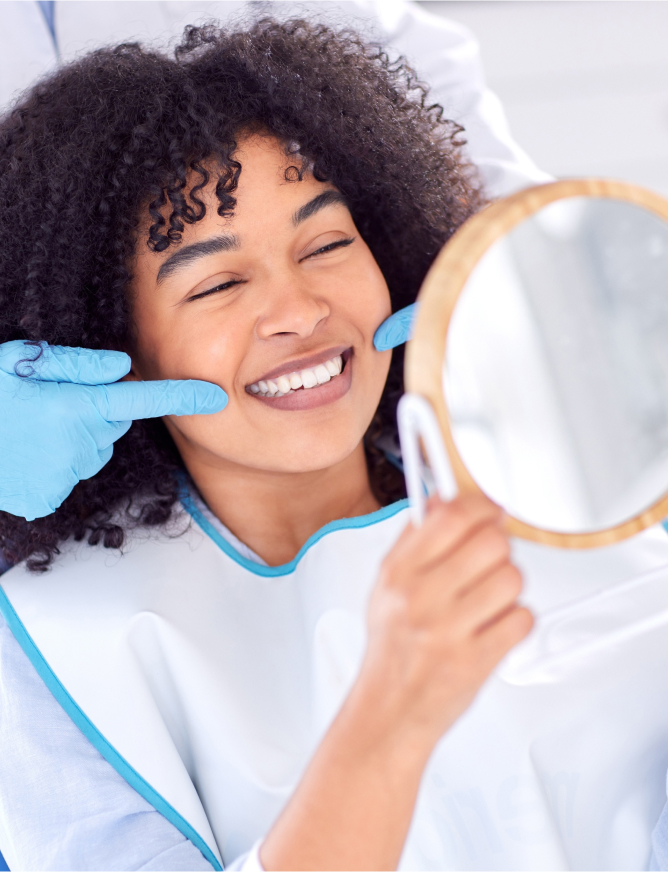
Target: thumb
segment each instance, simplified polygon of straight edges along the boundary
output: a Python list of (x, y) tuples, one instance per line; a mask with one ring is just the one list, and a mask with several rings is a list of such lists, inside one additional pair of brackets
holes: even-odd
[(124, 421), (172, 415), (210, 414), (218, 412), (226, 407), (228, 400), (227, 394), (217, 385), (208, 382), (196, 380), (164, 380), (160, 381), (129, 381), (108, 385), (101, 385), (91, 388), (94, 403), (103, 418), (108, 421)]
[(127, 374), (131, 366), (131, 361), (128, 355), (122, 352), (58, 346), (51, 346), (43, 342), (38, 345), (28, 344), (21, 339), (0, 345), (0, 371), (44, 381), (65, 382), (93, 385), (115, 382)]

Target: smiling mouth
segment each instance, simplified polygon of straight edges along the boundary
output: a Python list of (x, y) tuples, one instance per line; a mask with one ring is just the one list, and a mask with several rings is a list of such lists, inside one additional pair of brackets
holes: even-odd
[(299, 391), (312, 390), (326, 384), (340, 376), (350, 355), (350, 349), (329, 359), (313, 367), (306, 368), (282, 375), (274, 379), (264, 379), (250, 385), (246, 388), (247, 392), (262, 398), (280, 398)]

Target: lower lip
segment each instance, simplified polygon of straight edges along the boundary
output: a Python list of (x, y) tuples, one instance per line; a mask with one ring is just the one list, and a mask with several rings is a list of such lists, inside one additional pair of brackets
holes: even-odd
[(308, 389), (301, 389), (277, 398), (250, 395), (254, 399), (259, 401), (273, 409), (291, 411), (310, 410), (334, 402), (342, 397), (349, 391), (352, 380), (352, 355), (348, 356), (350, 352), (344, 353), (345, 366), (341, 374), (333, 378), (328, 382), (320, 386)]

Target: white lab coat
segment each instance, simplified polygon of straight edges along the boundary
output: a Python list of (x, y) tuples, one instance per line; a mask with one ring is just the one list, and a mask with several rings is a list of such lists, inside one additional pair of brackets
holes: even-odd
[(106, 0), (57, 0), (55, 11), (56, 48), (37, 3), (30, 0), (6, 0), (0, 4), (0, 107), (7, 107), (18, 94), (62, 63), (67, 63), (85, 51), (120, 42), (138, 40), (161, 47), (176, 43), (185, 25), (215, 19), (224, 23), (269, 13), (281, 16), (305, 14), (323, 16), (335, 23), (351, 25), (388, 44), (395, 52), (405, 55), (431, 87), (434, 100), (443, 104), (446, 116), (465, 126), (469, 154), (480, 170), (490, 196), (504, 196), (517, 189), (549, 180), (512, 139), (500, 101), (486, 86), (477, 42), (470, 32), (405, 0), (349, 0), (296, 3), (284, 1), (245, 3), (234, 0), (211, 2), (204, 0), (133, 0), (129, 2)]

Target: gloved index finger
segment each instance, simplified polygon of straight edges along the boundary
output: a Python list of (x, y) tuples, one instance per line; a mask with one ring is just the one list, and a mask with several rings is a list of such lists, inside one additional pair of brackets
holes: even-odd
[(44, 381), (65, 382), (89, 385), (108, 384), (119, 380), (129, 372), (131, 367), (131, 358), (123, 352), (59, 346), (51, 346), (46, 343), (36, 345), (27, 343), (22, 340), (16, 340), (0, 345), (0, 371)]
[(92, 389), (95, 404), (104, 419), (111, 422), (133, 420), (172, 415), (210, 414), (221, 411), (227, 405), (228, 397), (224, 390), (217, 385), (199, 380), (162, 380), (160, 381), (127, 381), (109, 385), (101, 385)]
[(374, 345), (377, 351), (386, 351), (394, 348), (406, 342), (411, 338), (414, 321), (417, 313), (418, 303), (413, 303), (396, 312), (384, 321), (376, 331), (374, 338)]

